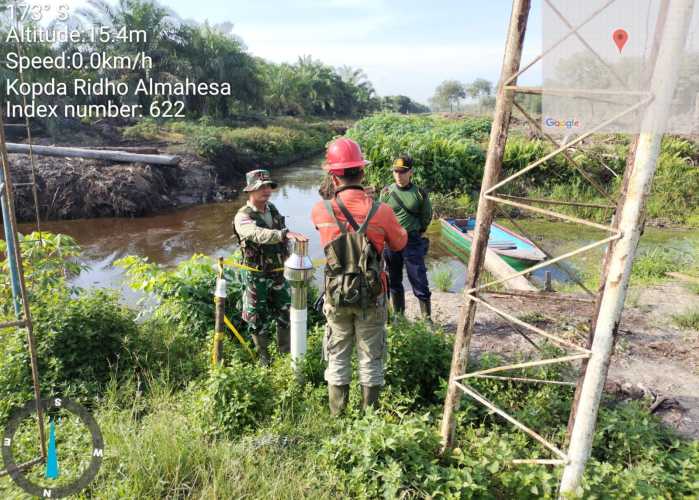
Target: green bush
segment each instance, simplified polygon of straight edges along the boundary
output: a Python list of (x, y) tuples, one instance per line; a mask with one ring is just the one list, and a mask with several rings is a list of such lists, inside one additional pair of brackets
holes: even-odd
[[(134, 289), (150, 295), (143, 303), (152, 302), (152, 296), (158, 300), (152, 311), (155, 316), (199, 339), (205, 339), (212, 328), (215, 311), (213, 297), (217, 273), (212, 259), (203, 255), (195, 254), (188, 260), (181, 262), (173, 269), (149, 262), (146, 257), (128, 256), (117, 261), (113, 264), (124, 269), (127, 277), (129, 286)], [(236, 307), (242, 296), (242, 286), (234, 269), (227, 265), (224, 274), (227, 284), (226, 313), (230, 319), (238, 316)], [(235, 325), (241, 329), (243, 325)]]
[(695, 312), (688, 312), (683, 314), (674, 315), (672, 319), (675, 324), (684, 329), (690, 329), (699, 330), (699, 313)]
[[(45, 395), (82, 396), (93, 397), (99, 394), (112, 377), (129, 374), (135, 366), (132, 351), (139, 335), (133, 314), (120, 304), (115, 294), (99, 290), (83, 292), (76, 296), (54, 292), (45, 294), (43, 303), (34, 303), (32, 309), (42, 390)], [(29, 358), (24, 340), (26, 333), (22, 330), (4, 330), (1, 335), (3, 341), (0, 348), (0, 399), (2, 403), (0, 417), (4, 418), (9, 407), (23, 402), (31, 396), (32, 383)]]
[(242, 433), (253, 430), (263, 424), (272, 415), (275, 405), (275, 394), (269, 370), (257, 364), (246, 363), (233, 358), (229, 366), (213, 369), (208, 379), (203, 382), (203, 388), (199, 397), (198, 411), (201, 415), (203, 428), (210, 434), (235, 439)]
[(637, 283), (649, 283), (663, 280), (667, 278), (666, 273), (680, 270), (684, 267), (690, 265), (691, 261), (690, 257), (679, 253), (679, 252), (662, 248), (652, 248), (654, 249), (641, 251), (635, 257), (632, 270), (632, 280)]
[(668, 137), (663, 142), (662, 152), (659, 158), (650, 196), (647, 203), (647, 214), (654, 219), (662, 219), (684, 223), (692, 222), (693, 218), (699, 216), (699, 169), (696, 163), (699, 156), (699, 144), (678, 138)]
[(455, 484), (449, 485), (450, 471), (437, 459), (440, 442), (434, 425), (427, 417), (412, 417), (396, 423), (388, 422), (380, 417), (371, 415), (351, 423), (343, 433), (324, 442), (319, 454), (320, 460), (334, 480), (339, 482), (350, 496), (357, 498), (402, 498), (407, 497), (430, 498), (446, 494)]
[(433, 328), (424, 323), (413, 323), (403, 319), (399, 319), (388, 327), (388, 353), (385, 369), (386, 384), (391, 386), (394, 390), (415, 396), (420, 404), (437, 402), (436, 392), (439, 388), (442, 381), (448, 378), (452, 352), (451, 343), (442, 332), (435, 332)]
[(408, 116), (389, 114), (380, 114), (359, 121), (347, 132), (347, 136), (358, 141), (366, 158), (372, 162), (366, 169), (367, 180), (371, 185), (380, 187), (392, 182), (391, 166), (394, 159), (401, 153), (410, 153), (414, 160), (415, 181), (424, 188), (440, 193), (461, 192), (469, 192), (479, 186), (485, 160), (484, 149), (477, 141), (481, 140), (485, 129), (489, 127), (489, 123), (481, 118), (466, 119), (462, 122), (455, 122), (431, 116)]
[(323, 338), (325, 334), (325, 330), (323, 326), (318, 325), (312, 328), (309, 326), (307, 337), (307, 351), (300, 368), (304, 381), (314, 386), (321, 386), (325, 384), (324, 375), (325, 363), (322, 357), (322, 350)]
[(451, 268), (445, 265), (441, 265), (439, 266), (434, 266), (430, 274), (432, 281), (438, 290), (445, 292), (448, 292), (452, 287), (454, 283), (454, 276), (453, 272)]
[(141, 377), (160, 380), (176, 388), (183, 388), (206, 373), (210, 365), (210, 344), (204, 344), (196, 337), (191, 335), (183, 329), (162, 319), (156, 318), (149, 318), (139, 326), (139, 335), (133, 346), (131, 354), (134, 366)]

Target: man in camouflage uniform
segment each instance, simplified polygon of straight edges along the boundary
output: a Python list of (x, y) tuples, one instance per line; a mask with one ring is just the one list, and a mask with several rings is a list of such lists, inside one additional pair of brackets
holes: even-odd
[(283, 264), (288, 254), (288, 240), (307, 241), (306, 237), (302, 234), (289, 231), (286, 227), (284, 218), (269, 200), (273, 189), (277, 187), (277, 183), (271, 180), (268, 170), (257, 169), (246, 174), (247, 185), (243, 190), (249, 193), (249, 200), (237, 213), (234, 219), (234, 231), (240, 243), (242, 256), (242, 264), (247, 268), (240, 271), (245, 286), (242, 317), (249, 327), (262, 364), (269, 365), (270, 359), (268, 348), (271, 333), (272, 323), (276, 323), (278, 348), (281, 353), (288, 353), (290, 349), (289, 315), (290, 301), (289, 287), (283, 276)]

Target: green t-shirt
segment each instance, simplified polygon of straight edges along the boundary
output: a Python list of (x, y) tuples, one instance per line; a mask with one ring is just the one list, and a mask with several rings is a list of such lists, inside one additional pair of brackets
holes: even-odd
[[(417, 232), (422, 233), (426, 230), (432, 219), (432, 207), (427, 193), (412, 183), (408, 187), (402, 188), (395, 183), (381, 190), (380, 201), (388, 204), (393, 210), (396, 215), (401, 226), (409, 232)], [(401, 207), (400, 203), (395, 199), (396, 195), (400, 200), (405, 208)]]

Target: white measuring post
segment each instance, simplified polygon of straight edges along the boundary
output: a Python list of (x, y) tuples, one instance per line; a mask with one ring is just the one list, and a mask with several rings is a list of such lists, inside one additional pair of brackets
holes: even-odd
[(296, 371), (301, 358), (305, 355), (307, 348), (307, 309), (308, 285), (313, 274), (313, 265), (308, 253), (309, 241), (295, 241), (293, 254), (284, 262), (284, 275), (291, 287), (290, 328), (290, 350), (292, 361), (292, 365)]

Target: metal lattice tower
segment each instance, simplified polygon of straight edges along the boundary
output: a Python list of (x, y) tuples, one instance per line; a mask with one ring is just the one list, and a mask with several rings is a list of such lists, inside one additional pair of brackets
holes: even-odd
[[(649, 92), (630, 91), (624, 84), (621, 90), (550, 89), (517, 86), (517, 78), (565, 40), (574, 36), (607, 68), (615, 79), (624, 82), (582, 36), (578, 30), (616, 1), (610, 0), (576, 27), (548, 0), (544, 0), (562, 21), (569, 31), (556, 43), (520, 69), (523, 44), (531, 0), (514, 0), (477, 213), (464, 296), (465, 303), (460, 311), (441, 429), (443, 448), (450, 448), (454, 445), (455, 415), (463, 392), (503, 418), (546, 448), (555, 458), (523, 458), (512, 461), (517, 464), (563, 465), (564, 469), (560, 493), (566, 495), (576, 492), (580, 486), (585, 464), (589, 457), (600, 399), (623, 306), (633, 260), (643, 224), (643, 208), (655, 170), (663, 131), (679, 72), (679, 57), (687, 36), (694, 0), (662, 0), (651, 60), (654, 66)], [(520, 319), (482, 297), (493, 286), (594, 249), (606, 246), (600, 289), (596, 295), (585, 289), (595, 304), (588, 341), (584, 347)], [(545, 261), (501, 280), (479, 284), (492, 221), (499, 204), (597, 229), (607, 234), (599, 240)], [(572, 382), (541, 380), (522, 377), (502, 376), (500, 372), (574, 361), (582, 361), (581, 373), (572, 407), (569, 428), (570, 445), (567, 451), (560, 445), (551, 442), (494, 404), (467, 383), (468, 379), (483, 378), (532, 383), (550, 383), (576, 386)], [(509, 322), (520, 334), (522, 329), (544, 338), (567, 352), (561, 357), (535, 360), (465, 373), (477, 305), (485, 307)], [(591, 99), (612, 98), (616, 95), (637, 96), (639, 100), (570, 142), (561, 144), (543, 130), (539, 122), (514, 100), (517, 93), (577, 96), (584, 95)], [(618, 119), (635, 113), (641, 121), (641, 132), (634, 142), (624, 174), (621, 193), (616, 200), (586, 172), (570, 153), (572, 148)], [(538, 167), (560, 154), (610, 204), (606, 205), (519, 197), (502, 194), (498, 190)], [(556, 146), (553, 151), (500, 181), (502, 164), (513, 108), (517, 109), (537, 133)], [(615, 212), (609, 224), (601, 224), (555, 211), (556, 205), (593, 207)], [(539, 294), (539, 299), (565, 300), (550, 294)]]

